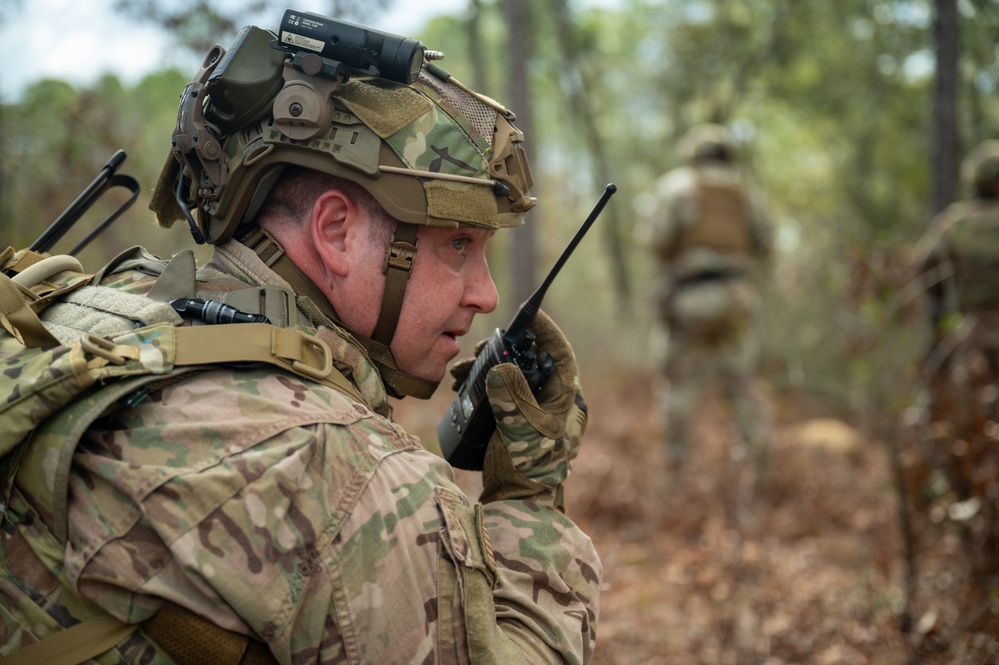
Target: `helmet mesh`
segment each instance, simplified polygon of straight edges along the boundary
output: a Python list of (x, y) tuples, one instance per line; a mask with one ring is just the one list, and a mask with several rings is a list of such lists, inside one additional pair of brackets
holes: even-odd
[(480, 133), (490, 146), (492, 145), (497, 116), (497, 111), (460, 88), (429, 74), (425, 69), (420, 72), (419, 81), (431, 88), (451, 105), (468, 120), (471, 125)]

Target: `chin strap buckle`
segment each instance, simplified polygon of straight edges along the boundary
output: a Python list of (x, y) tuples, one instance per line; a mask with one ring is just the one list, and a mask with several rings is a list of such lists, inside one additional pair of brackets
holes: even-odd
[(405, 271), (408, 277), (411, 271), (417, 249), (416, 244), (402, 241), (395, 241), (389, 248), (383, 268), (383, 273), (388, 273), (389, 268), (393, 268)]

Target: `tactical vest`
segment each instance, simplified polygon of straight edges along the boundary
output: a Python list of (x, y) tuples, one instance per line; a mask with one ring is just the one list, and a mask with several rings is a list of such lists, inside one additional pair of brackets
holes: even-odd
[(722, 253), (738, 253), (747, 254), (753, 251), (753, 240), (750, 225), (750, 210), (743, 182), (734, 179), (730, 182), (706, 182), (701, 178), (697, 178), (695, 195), (697, 219), (681, 232), (677, 247), (678, 255), (691, 247), (706, 247)]
[(944, 233), (950, 259), (953, 263), (955, 292), (958, 307), (962, 312), (999, 311), (999, 205), (993, 204), (988, 207), (972, 208), (945, 229)]
[[(67, 540), (67, 490), (72, 456), (78, 442), (92, 422), (157, 390), (211, 368), (249, 362), (265, 363), (362, 400), (355, 387), (333, 366), (330, 347), (296, 323), (299, 306), (294, 293), (280, 287), (250, 287), (236, 280), (197, 284), (193, 254), (185, 251), (166, 262), (133, 247), (96, 274), (87, 274), (73, 257), (51, 257), (9, 248), (0, 255), (0, 345), (0, 420), (5, 424), (0, 434), (0, 566), (18, 569), (18, 576), (48, 583), (53, 594), (73, 591), (60, 583), (7, 518), (9, 511), (42, 512), (51, 532), (43, 535), (47, 553), (57, 557)], [(178, 663), (214, 662), (253, 665), (275, 662), (264, 643), (223, 629), (179, 607), (168, 604), (140, 629)], [(4, 664), (44, 662), (73, 665), (112, 649), (136, 630), (91, 606), (88, 619), (66, 630), (42, 607), (35, 605), (30, 612), (52, 634), (4, 658)], [(168, 302), (185, 296), (226, 303), (241, 311), (264, 315), (271, 323), (232, 323), (213, 325), (187, 325)], [(131, 271), (151, 276), (148, 295), (100, 285), (106, 278)], [(29, 505), (17, 488), (31, 486), (33, 502)], [(20, 608), (36, 599), (23, 596)]]

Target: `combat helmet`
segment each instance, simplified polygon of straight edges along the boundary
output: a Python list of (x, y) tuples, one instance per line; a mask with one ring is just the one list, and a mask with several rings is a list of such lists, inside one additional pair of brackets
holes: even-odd
[(361, 185), (399, 223), (384, 264), (388, 280), (376, 329), (370, 338), (354, 333), (379, 368), (391, 393), (428, 398), (438, 384), (400, 373), (389, 350), (404, 297), (405, 286), (416, 250), (416, 225), (451, 227), (466, 225), (493, 229), (522, 225), (524, 213), (537, 203), (530, 191), (533, 179), (513, 113), (497, 102), (464, 86), (434, 61), (442, 55), (425, 50), (422, 43), (310, 13), (287, 10), (277, 34), (254, 26), (244, 27), (228, 50), (217, 45), (209, 51), (199, 72), (183, 91), (170, 154), (157, 182), (150, 205), (163, 227), (186, 219), (196, 241), (217, 245), (254, 227), (255, 216), (286, 166), (293, 165), (337, 176)]
[(708, 160), (735, 161), (735, 148), (727, 130), (723, 125), (712, 123), (703, 123), (694, 126), (685, 132), (677, 142), (677, 152), (683, 163), (691, 163)]
[(999, 140), (992, 139), (984, 141), (971, 150), (964, 159), (961, 166), (961, 178), (965, 186), (971, 195), (983, 198), (996, 198), (999, 194), (997, 187), (999, 180)]

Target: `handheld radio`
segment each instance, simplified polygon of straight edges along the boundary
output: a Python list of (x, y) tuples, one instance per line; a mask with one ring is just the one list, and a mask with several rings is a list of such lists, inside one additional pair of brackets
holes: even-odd
[(522, 370), (535, 396), (540, 392), (554, 368), (552, 360), (546, 352), (537, 353), (531, 348), (536, 336), (528, 329), (534, 320), (546, 291), (578, 244), (617, 189), (614, 184), (608, 184), (598, 202), (562, 254), (539, 288), (523, 303), (506, 329), (496, 329), (478, 355), (470, 371), (438, 426), (438, 439), (445, 458), (454, 467), (470, 470), (481, 470), (489, 440), (495, 428), (495, 419), (485, 393), (485, 378), (490, 369), (499, 363), (512, 362)]

